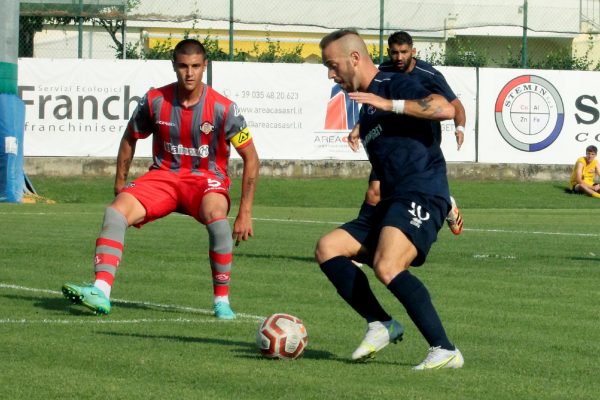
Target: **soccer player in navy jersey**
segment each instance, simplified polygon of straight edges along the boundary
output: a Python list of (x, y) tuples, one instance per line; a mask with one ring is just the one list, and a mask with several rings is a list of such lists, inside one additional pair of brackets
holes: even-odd
[[(411, 35), (404, 31), (398, 31), (388, 37), (388, 52), (389, 60), (379, 65), (379, 70), (387, 72), (405, 73), (419, 81), (424, 87), (434, 93), (442, 95), (456, 109), (454, 118), (457, 147), (459, 151), (464, 141), (464, 131), (466, 123), (466, 114), (463, 104), (450, 87), (442, 74), (430, 64), (422, 60), (415, 58), (416, 50), (413, 46), (413, 40)], [(375, 173), (371, 172), (369, 179), (369, 186), (365, 195), (365, 199), (362, 205), (357, 218), (348, 224), (361, 224), (368, 220), (374, 214), (374, 207), (380, 199), (379, 182)], [(458, 235), (462, 232), (464, 221), (453, 197), (451, 197), (452, 207), (446, 219), (448, 226), (454, 235)], [(359, 150), (359, 136), (358, 131), (359, 127), (357, 124), (348, 136), (348, 143), (355, 152)], [(437, 140), (441, 141), (441, 126), (439, 121), (433, 122)]]
[[(259, 159), (244, 117), (240, 113), (237, 105), (202, 82), (202, 77), (207, 65), (206, 50), (198, 40), (186, 39), (177, 44), (173, 52), (172, 65), (177, 78), (177, 82), (146, 92), (129, 122), (120, 143), (114, 189), (116, 197), (106, 209), (101, 231), (97, 240), (94, 264), (95, 280), (93, 285), (82, 286), (66, 283), (62, 289), (64, 295), (76, 304), (82, 304), (96, 313), (110, 313), (110, 294), (114, 278), (122, 256), (125, 233), (129, 225), (138, 227), (176, 211), (191, 216), (206, 227), (209, 240), (208, 252), (213, 280), (214, 315), (220, 319), (234, 319), (235, 315), (229, 303), (229, 285), (232, 262), (233, 239), (237, 244), (253, 235), (251, 212), (259, 169)], [(243, 159), (243, 170), (240, 206), (232, 230), (227, 219), (230, 206), (229, 190), (230, 182), (227, 171), (231, 144)], [(150, 137), (153, 141), (153, 162), (148, 172), (131, 182), (126, 182), (138, 139)]]
[(360, 136), (371, 164), (381, 183), (381, 198), (370, 226), (351, 232), (338, 228), (319, 239), (314, 253), (321, 269), (336, 288), (339, 294), (367, 323), (366, 336), (352, 355), (353, 360), (366, 360), (390, 343), (402, 339), (404, 328), (383, 309), (371, 289), (366, 274), (350, 260), (354, 259), (371, 265), (376, 276), (399, 301), (430, 346), (428, 356), (414, 369), (461, 368), (464, 362), (462, 354), (450, 341), (424, 284), (409, 271), (409, 266), (422, 266), (451, 206), (444, 157), (430, 120), (453, 119), (455, 111), (443, 96), (432, 93), (407, 75), (382, 72), (373, 64), (364, 41), (354, 30), (338, 30), (327, 35), (320, 42), (323, 62), (328, 70), (328, 77), (333, 80), (363, 105), (360, 112)]

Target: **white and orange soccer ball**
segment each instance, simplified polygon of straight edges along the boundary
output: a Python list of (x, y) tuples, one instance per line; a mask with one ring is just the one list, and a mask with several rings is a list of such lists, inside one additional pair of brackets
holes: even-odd
[(296, 359), (302, 355), (308, 343), (308, 337), (306, 329), (302, 321), (298, 318), (288, 314), (278, 313), (270, 316), (264, 320), (258, 329), (256, 337), (256, 343), (262, 355), (268, 358), (279, 359)]

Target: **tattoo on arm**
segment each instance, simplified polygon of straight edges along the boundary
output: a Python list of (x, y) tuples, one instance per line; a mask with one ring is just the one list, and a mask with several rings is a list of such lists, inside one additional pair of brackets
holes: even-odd
[(432, 100), (432, 98), (430, 97), (426, 97), (428, 98), (421, 99), (416, 102), (421, 106), (421, 111), (426, 112), (431, 108), (430, 104), (429, 104)]

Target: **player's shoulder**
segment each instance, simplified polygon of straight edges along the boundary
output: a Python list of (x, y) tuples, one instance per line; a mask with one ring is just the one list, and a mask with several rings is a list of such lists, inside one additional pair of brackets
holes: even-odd
[(387, 60), (388, 61), (385, 61), (381, 64), (378, 67), (379, 70), (385, 72), (395, 72), (395, 67), (393, 63), (391, 61)]
[(433, 65), (425, 61), (418, 59), (416, 59), (416, 63), (414, 68), (412, 72), (414, 73), (430, 75), (433, 76), (442, 74), (433, 66)]
[(371, 87), (374, 91), (374, 93), (381, 93), (385, 92), (391, 88), (402, 87), (409, 87), (413, 85), (413, 80), (411, 79), (405, 74), (396, 73), (392, 72), (378, 71), (378, 72), (373, 80)]
[(207, 94), (207, 98), (209, 98), (213, 101), (223, 104), (227, 106), (231, 105), (234, 101), (230, 99), (210, 86), (206, 85)]
[(166, 98), (171, 97), (174, 93), (174, 91), (175, 83), (171, 83), (164, 86), (156, 88), (157, 87), (151, 87), (146, 93), (147, 98), (152, 99), (160, 97), (164, 97)]

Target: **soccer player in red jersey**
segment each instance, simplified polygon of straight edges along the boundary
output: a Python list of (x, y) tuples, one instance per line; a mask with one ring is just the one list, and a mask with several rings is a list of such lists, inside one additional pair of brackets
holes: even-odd
[[(251, 214), (259, 168), (259, 159), (245, 121), (236, 104), (202, 82), (202, 77), (207, 65), (206, 50), (198, 40), (186, 39), (177, 44), (173, 52), (172, 64), (178, 81), (163, 87), (149, 90), (140, 102), (128, 125), (120, 143), (114, 189), (116, 198), (106, 209), (101, 232), (96, 242), (95, 263), (95, 280), (93, 285), (80, 286), (65, 282), (62, 289), (64, 295), (76, 304), (82, 304), (96, 313), (109, 314), (111, 306), (109, 300), (114, 278), (122, 256), (125, 231), (130, 226), (140, 227), (144, 224), (166, 216), (175, 211), (189, 215), (207, 227), (209, 238), (209, 256), (213, 279), (215, 316), (220, 319), (234, 319), (235, 315), (229, 303), (229, 284), (232, 261), (233, 240), (237, 244), (253, 235)], [(231, 144), (243, 159), (243, 172), (240, 205), (232, 230), (227, 220), (230, 204), (229, 191), (230, 181), (227, 172)], [(153, 162), (148, 172), (131, 182), (126, 184), (137, 141), (151, 136), (153, 141)]]

